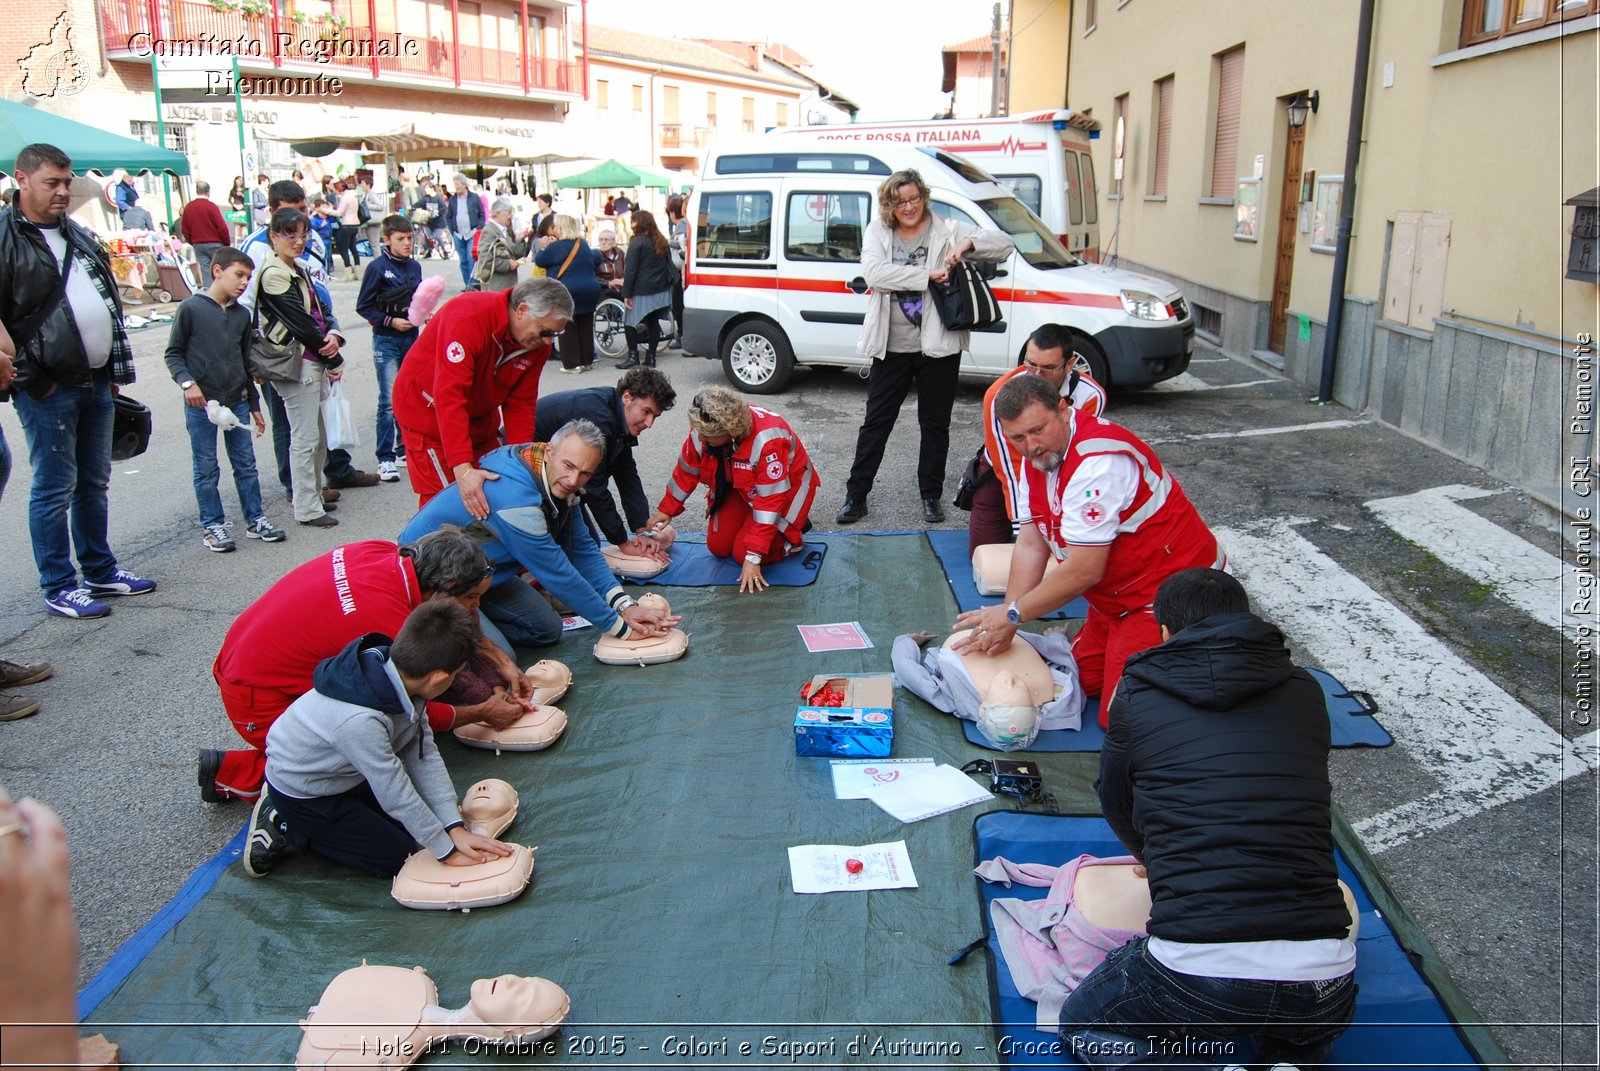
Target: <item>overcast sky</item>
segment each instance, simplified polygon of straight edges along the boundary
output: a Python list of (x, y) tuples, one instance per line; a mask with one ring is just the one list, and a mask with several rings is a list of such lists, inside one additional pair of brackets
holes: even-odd
[(799, 0), (681, 0), (671, 5), (658, 0), (589, 0), (588, 11), (591, 23), (662, 36), (763, 40), (787, 43), (815, 64), (814, 76), (862, 105), (861, 119), (927, 118), (944, 107), (946, 99), (938, 90), (942, 76), (940, 47), (989, 32), (994, 0)]

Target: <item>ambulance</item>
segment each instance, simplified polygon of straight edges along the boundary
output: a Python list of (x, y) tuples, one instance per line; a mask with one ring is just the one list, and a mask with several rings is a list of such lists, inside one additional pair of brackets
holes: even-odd
[(1059, 323), (1073, 332), (1073, 365), (1110, 387), (1135, 388), (1177, 376), (1187, 369), (1194, 345), (1194, 321), (1184, 296), (1172, 283), (1154, 277), (1086, 262), (1068, 252), (1037, 214), (970, 160), (935, 148), (887, 142), (847, 146), (831, 140), (763, 136), (730, 143), (710, 150), (688, 207), (690, 238), (684, 281), (683, 350), (722, 362), (727, 379), (744, 393), (767, 394), (783, 391), (798, 365), (866, 368), (871, 362), (856, 352), (869, 298), (860, 264), (865, 228), (878, 214), (877, 189), (898, 169), (916, 169), (931, 189), (934, 213), (980, 228), (1001, 230), (1013, 240), (1015, 251), (998, 265), (980, 265), (1003, 312), (1000, 323), (972, 332), (960, 366), (963, 373), (992, 379), (1014, 368), (1027, 337), (1045, 322)]
[(1099, 121), (1068, 108), (993, 118), (884, 122), (773, 129), (770, 136), (803, 136), (843, 145), (866, 146), (888, 143), (941, 149), (967, 159), (986, 171), (1044, 220), (1071, 253), (1094, 262), (1100, 260), (1100, 234), (1094, 169), (1089, 142), (1100, 135)]

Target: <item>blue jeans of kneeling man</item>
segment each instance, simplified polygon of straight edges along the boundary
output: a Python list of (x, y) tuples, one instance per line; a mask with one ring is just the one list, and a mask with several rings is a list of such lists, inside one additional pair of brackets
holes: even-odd
[(78, 586), (78, 574), (73, 564), (74, 550), (85, 581), (106, 582), (113, 579), (118, 567), (108, 539), (109, 509), (108, 501), (114, 416), (114, 403), (109, 374), (100, 370), (85, 384), (61, 384), (48, 396), (39, 400), (19, 391), (13, 399), (28, 445), (32, 474), (28, 519), (34, 555), (42, 590), (48, 595)]
[(1352, 975), (1324, 982), (1291, 982), (1199, 977), (1170, 970), (1148, 953), (1147, 938), (1139, 938), (1112, 952), (1070, 995), (1060, 1013), (1062, 1048), (1085, 1066), (1096, 1068), (1175, 1066), (1219, 1067), (1244, 1062), (1241, 1038), (1254, 1037), (1258, 1063), (1319, 1063), (1353, 1017), (1357, 987)]
[[(225, 519), (225, 511), (219, 489), (220, 473), (216, 434), (221, 430), (209, 420), (206, 409), (184, 405), (185, 420), (193, 455), (193, 482), (202, 526), (221, 525)], [(253, 431), (248, 403), (241, 400), (229, 408), (241, 422), (241, 427), (222, 432), (223, 438), (244, 520), (247, 524), (264, 515), (253, 442)]]
[(557, 643), (562, 635), (562, 620), (548, 600), (522, 577), (513, 576), (495, 583), (480, 601), (480, 623), (486, 636), (502, 648), (548, 646)]

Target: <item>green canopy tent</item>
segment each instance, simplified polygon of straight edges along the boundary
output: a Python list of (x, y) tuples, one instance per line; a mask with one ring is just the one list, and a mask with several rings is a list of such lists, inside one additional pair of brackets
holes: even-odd
[(119, 167), (136, 174), (143, 171), (168, 172), (178, 175), (190, 175), (190, 163), (182, 153), (157, 147), (135, 139), (118, 135), (23, 104), (0, 100), (0, 171), (10, 173), (18, 153), (28, 144), (45, 143), (57, 147), (69, 156), (75, 173), (94, 171), (107, 175)]
[(588, 170), (556, 180), (557, 185), (564, 189), (588, 189), (645, 187), (670, 191), (673, 180), (662, 174), (646, 168), (627, 165), (612, 158)]

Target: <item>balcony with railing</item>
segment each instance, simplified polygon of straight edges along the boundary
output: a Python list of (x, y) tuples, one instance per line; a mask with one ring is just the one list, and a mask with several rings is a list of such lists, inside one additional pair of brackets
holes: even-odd
[(399, 31), (377, 30), (360, 22), (372, 9), (355, 4), (355, 22), (329, 15), (315, 17), (293, 14), (284, 0), (100, 0), (108, 58), (147, 60), (153, 54), (165, 56), (238, 55), (240, 68), (380, 81), (386, 85), (419, 88), (461, 87), (493, 93), (556, 100), (583, 95), (583, 63), (549, 58), (529, 51), (530, 39), (521, 34), (517, 51), (454, 40), (449, 5), (442, 5), (445, 30), (422, 37)]
[(692, 127), (679, 123), (660, 123), (658, 127), (657, 145), (660, 150), (697, 150), (708, 145), (710, 132), (707, 127)]

